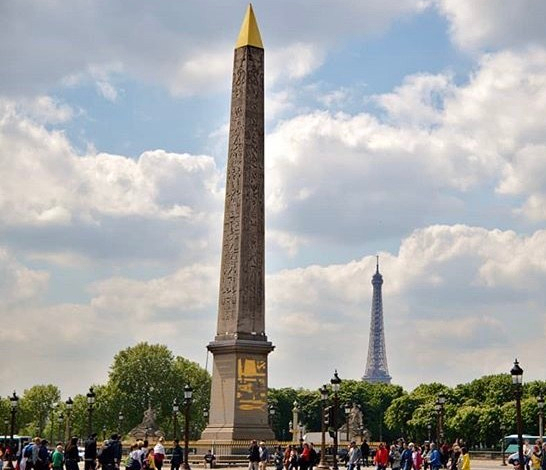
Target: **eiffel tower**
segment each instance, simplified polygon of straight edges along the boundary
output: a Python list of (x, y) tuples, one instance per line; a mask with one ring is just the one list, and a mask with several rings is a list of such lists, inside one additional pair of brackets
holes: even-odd
[(377, 257), (376, 271), (372, 278), (373, 291), (371, 317), (368, 353), (365, 375), (362, 378), (363, 381), (371, 383), (391, 383), (391, 377), (388, 371), (385, 343), (383, 315), (382, 296), (382, 290), (383, 278), (379, 271), (379, 255)]

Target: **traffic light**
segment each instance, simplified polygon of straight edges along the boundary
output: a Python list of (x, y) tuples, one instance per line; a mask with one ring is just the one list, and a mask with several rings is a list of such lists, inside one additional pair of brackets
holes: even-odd
[(323, 419), (325, 427), (328, 428), (330, 424), (331, 420), (331, 417), (332, 407), (330, 406), (324, 408)]

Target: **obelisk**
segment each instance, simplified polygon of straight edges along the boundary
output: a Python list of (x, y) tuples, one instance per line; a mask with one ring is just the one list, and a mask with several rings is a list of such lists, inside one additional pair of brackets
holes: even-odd
[(265, 256), (264, 243), (264, 50), (252, 6), (249, 5), (235, 46), (232, 88), (222, 253), (217, 329), (215, 339), (206, 346), (213, 355), (213, 370), (209, 422), (200, 439), (214, 441), (248, 439), (273, 439), (274, 435), (268, 424), (267, 394), (268, 356), (274, 347), (265, 334), (264, 260)]

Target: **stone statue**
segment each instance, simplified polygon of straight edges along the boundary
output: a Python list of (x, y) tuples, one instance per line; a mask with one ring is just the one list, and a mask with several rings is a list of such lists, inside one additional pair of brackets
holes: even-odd
[(348, 418), (349, 434), (350, 440), (354, 439), (362, 434), (363, 424), (363, 414), (361, 410), (360, 406), (355, 403), (354, 402)]
[(144, 411), (142, 422), (134, 428), (128, 433), (130, 437), (136, 440), (143, 440), (147, 438), (154, 437), (160, 437), (165, 435), (158, 427), (156, 423), (156, 414), (153, 408), (150, 405), (147, 410)]

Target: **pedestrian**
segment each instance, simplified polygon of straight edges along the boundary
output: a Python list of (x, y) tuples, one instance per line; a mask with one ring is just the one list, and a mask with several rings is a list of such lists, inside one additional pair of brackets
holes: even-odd
[(348, 455), (347, 468), (349, 470), (355, 470), (355, 468), (359, 466), (361, 457), (361, 452), (360, 448), (356, 446), (356, 442), (355, 441), (351, 441), (349, 447)]
[(215, 464), (216, 458), (215, 454), (212, 451), (210, 448), (204, 456), (205, 466), (206, 469), (208, 463), (209, 468), (214, 468)]
[(392, 444), (390, 448), (389, 457), (389, 462), (392, 470), (400, 470), (401, 464), (401, 456), (400, 451), (397, 445), (396, 444)]
[[(115, 464), (114, 447), (111, 441), (105, 440), (100, 448), (97, 453), (97, 459), (100, 467), (104, 470), (115, 470)], [(72, 469), (67, 468), (67, 470), (72, 470)], [(77, 468), (73, 470), (78, 470)]]
[(413, 467), (413, 456), (414, 444), (410, 442), (407, 446), (406, 443), (402, 443), (401, 462), (401, 470), (411, 470)]
[(312, 442), (309, 443), (310, 455), (310, 461), (309, 470), (313, 470), (313, 467), (319, 463), (318, 454), (316, 451)]
[(299, 456), (298, 462), (300, 470), (309, 470), (310, 462), (311, 461), (310, 448), (308, 443), (303, 443), (302, 450)]
[(436, 447), (436, 443), (431, 443), (430, 446), (430, 454), (429, 459), (430, 469), (433, 470), (438, 470), (440, 469), (442, 465), (441, 456), (439, 451)]
[[(179, 468), (183, 460), (183, 451), (180, 445), (179, 446), (179, 441), (180, 440), (176, 439), (174, 441), (174, 445), (171, 460), (171, 470), (179, 470)], [(205, 454), (205, 462), (207, 461), (206, 456), (208, 454)]]
[(430, 441), (425, 441), (425, 442), (424, 446), (422, 450), (423, 466), (424, 470), (428, 470), (429, 464), (430, 445)]
[(413, 470), (421, 470), (423, 464), (423, 460), (420, 447), (418, 445), (414, 445), (413, 453), (412, 454), (413, 466)]
[(162, 469), (163, 461), (165, 457), (164, 438), (160, 437), (154, 448), (154, 461), (155, 467), (157, 470), (161, 470)]
[(374, 456), (374, 462), (378, 470), (384, 470), (387, 468), (389, 456), (389, 453), (387, 449), (384, 444), (380, 442)]
[(78, 463), (80, 459), (78, 449), (78, 436), (72, 436), (68, 444), (65, 449), (64, 455), (65, 463), (66, 470), (79, 470)]
[(458, 444), (455, 444), (452, 448), (451, 459), (450, 466), (450, 470), (457, 470), (458, 468), (459, 459), (461, 455), (461, 449)]
[(139, 449), (138, 442), (131, 445), (127, 460), (126, 465), (127, 470), (141, 470), (141, 453)]
[(368, 443), (366, 439), (363, 439), (363, 441), (361, 445), (361, 452), (364, 466), (367, 467), (369, 466), (370, 448)]
[(55, 450), (52, 455), (51, 462), (51, 466), (52, 470), (62, 470), (64, 463), (64, 457), (63, 448), (60, 444), (56, 446)]
[(93, 433), (84, 441), (84, 470), (95, 470), (96, 468), (97, 448), (97, 444), (96, 440), (97, 434)]
[(260, 457), (259, 468), (261, 470), (266, 470), (268, 461), (269, 461), (269, 452), (266, 445), (264, 441), (261, 441), (259, 445), (259, 453)]
[(248, 456), (249, 464), (248, 469), (251, 470), (259, 470), (260, 454), (259, 447), (256, 440), (252, 440), (251, 445), (249, 449)]
[(282, 450), (281, 446), (277, 446), (274, 453), (273, 457), (273, 461), (275, 468), (275, 470), (283, 470), (284, 466), (284, 454)]
[(471, 470), (470, 467), (470, 455), (469, 455), (467, 447), (463, 446), (461, 449), (461, 453), (460, 462), (461, 462), (459, 470)]

